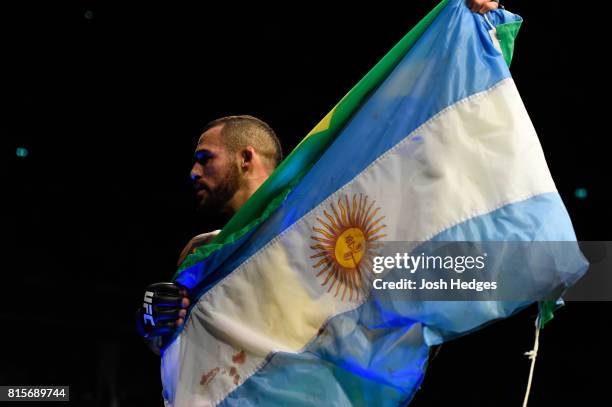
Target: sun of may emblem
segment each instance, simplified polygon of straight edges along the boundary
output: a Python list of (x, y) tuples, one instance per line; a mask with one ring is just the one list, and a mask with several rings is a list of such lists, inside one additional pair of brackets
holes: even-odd
[(341, 301), (348, 295), (348, 301), (356, 300), (367, 292), (370, 280), (373, 254), (376, 248), (380, 246), (376, 241), (386, 236), (382, 231), (386, 226), (382, 222), (384, 218), (379, 212), (380, 208), (375, 206), (375, 201), (368, 202), (368, 196), (353, 194), (352, 199), (347, 195), (340, 196), (337, 202), (337, 207), (331, 202), (329, 210), (323, 210), (324, 219), (317, 217), (318, 224), (312, 228), (315, 233), (311, 238), (316, 243), (310, 247), (317, 252), (309, 257), (316, 262), (312, 265), (317, 271), (317, 277), (322, 276), (322, 286), (328, 286), (328, 292), (335, 288), (334, 296), (341, 295)]

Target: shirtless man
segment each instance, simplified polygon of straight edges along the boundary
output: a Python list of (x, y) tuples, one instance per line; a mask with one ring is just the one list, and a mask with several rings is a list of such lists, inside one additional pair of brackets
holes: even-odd
[[(214, 121), (208, 124), (199, 139), (194, 156), (195, 162), (191, 170), (191, 179), (196, 192), (200, 210), (229, 219), (249, 198), (270, 175), (282, 159), (282, 153), (280, 143), (273, 130), (264, 122), (251, 116), (229, 116)], [(142, 307), (137, 311), (137, 325), (139, 332), (153, 351), (159, 354), (176, 329), (183, 324), (190, 302), (188, 290), (173, 283), (156, 283), (147, 287)], [(183, 250), (179, 258), (179, 265), (196, 248), (211, 241), (219, 230), (195, 236)]]

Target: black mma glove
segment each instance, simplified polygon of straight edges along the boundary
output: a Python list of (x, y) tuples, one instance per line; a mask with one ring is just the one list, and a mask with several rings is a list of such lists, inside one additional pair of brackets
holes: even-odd
[(137, 325), (139, 333), (144, 339), (152, 339), (153, 337), (170, 336), (176, 331), (176, 322), (179, 317), (179, 313), (183, 297), (180, 292), (180, 287), (174, 283), (162, 282), (149, 285), (145, 290), (142, 306), (137, 311)]

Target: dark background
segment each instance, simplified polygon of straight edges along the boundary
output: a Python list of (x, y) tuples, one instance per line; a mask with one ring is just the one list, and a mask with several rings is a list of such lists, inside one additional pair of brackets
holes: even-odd
[[(1, 247), (2, 305), (0, 312), (0, 385), (71, 385), (72, 406), (160, 406), (159, 358), (148, 351), (133, 329), (132, 317), (147, 283), (171, 279), (181, 247), (194, 235), (209, 229), (195, 217), (195, 202), (188, 178), (194, 146), (201, 129), (209, 120), (228, 114), (252, 114), (270, 123), (280, 136), (287, 153), (383, 55), (437, 2), (431, 1), (362, 4), (287, 3), (275, 7), (171, 3), (78, 1), (37, 3), (24, 1), (0, 4), (0, 82), (1, 198), (0, 227), (5, 239)], [(606, 43), (597, 9), (563, 9), (557, 2), (507, 1), (508, 7), (525, 18), (512, 67), (513, 76), (540, 137), (553, 177), (570, 213), (579, 240), (611, 240), (608, 185), (609, 162), (602, 122), (608, 117), (606, 99), (592, 102), (607, 89)], [(533, 346), (535, 308), (442, 347), (412, 405), (516, 406), (521, 404), (530, 365), (523, 353)], [(569, 303), (543, 331), (530, 405), (595, 405), (608, 398), (605, 370), (611, 363), (607, 334), (611, 319), (607, 303)], [(587, 188), (587, 199), (576, 198), (576, 188)], [(22, 159), (15, 154), (18, 147), (27, 148), (29, 155)]]

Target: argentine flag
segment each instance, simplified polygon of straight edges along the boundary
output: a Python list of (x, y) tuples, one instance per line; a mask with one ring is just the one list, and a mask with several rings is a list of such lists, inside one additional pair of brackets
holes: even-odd
[[(547, 167), (541, 146), (509, 71), (513, 43), (521, 18), (503, 10), (487, 13), (486, 17), (469, 11), (464, 0), (444, 0), (410, 32), (331, 110), (212, 241), (187, 258), (174, 280), (190, 288), (194, 302), (184, 326), (162, 354), (163, 396), (167, 406), (321, 406), (404, 405), (413, 398), (425, 375), (430, 347), (523, 309), (529, 302), (475, 301), (448, 302), (444, 301), (396, 302), (384, 300), (382, 292), (366, 289), (372, 271), (368, 258), (371, 248), (384, 241), (576, 241), (572, 225)], [(515, 276), (539, 301), (551, 293), (530, 286), (535, 269), (520, 269)], [(577, 250), (575, 260), (559, 279), (569, 285), (587, 269)]]

